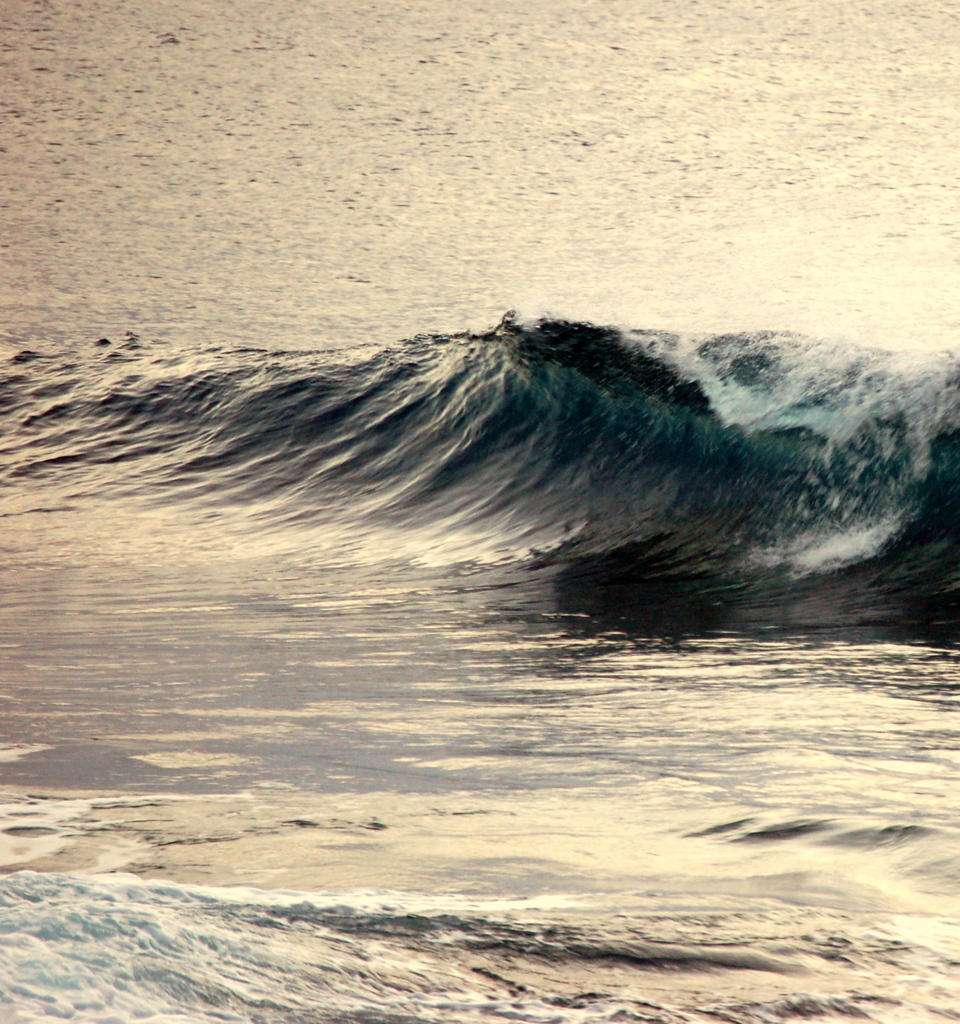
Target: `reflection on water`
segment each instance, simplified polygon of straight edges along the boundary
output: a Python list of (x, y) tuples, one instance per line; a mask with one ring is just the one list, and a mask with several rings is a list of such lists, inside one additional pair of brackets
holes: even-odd
[[(303, 895), (294, 914), (257, 895), (248, 920), (218, 907), (226, 889), (205, 895), (205, 928), (222, 913), (268, 973), (259, 922), (270, 917), (280, 960), (329, 958), (350, 977), (348, 947), (321, 936), (349, 934), (370, 972), (417, 956), (416, 973), (463, 987), (462, 970), (541, 1007), (590, 1005), (608, 1014), (656, 1005), (659, 1021), (697, 1020), (669, 1007), (766, 1006), (729, 1012), (727, 1020), (764, 1020), (769, 1010), (847, 1014), (865, 1006), (875, 1020), (926, 1020), (927, 1008), (955, 1006), (953, 925), (935, 923), (960, 912), (955, 795), (960, 778), (957, 653), (948, 645), (873, 624), (858, 630), (721, 629), (687, 615), (676, 629), (651, 630), (655, 607), (629, 615), (630, 589), (480, 570), (438, 583), (430, 572), (397, 566), (343, 571), (284, 559), (215, 561), (208, 554), (191, 571), (99, 561), (51, 572), (25, 562), (6, 577), (9, 631), (4, 635), (1, 779), (10, 790), (0, 814), (0, 859), (6, 870), (123, 871), (166, 881), (316, 892), (378, 889), (419, 894), (413, 911), (359, 919), (350, 895), (318, 918)], [(510, 909), (483, 905), (461, 920), (449, 892), (521, 900)], [(190, 897), (178, 889), (161, 892), (185, 915)], [(356, 985), (342, 990), (365, 1005), (374, 997)], [(535, 901), (548, 896), (562, 901), (544, 916)], [(139, 896), (140, 915), (168, 913)], [(427, 1022), (434, 1011), (418, 1004), (406, 1011)], [(44, 905), (52, 923), (61, 905), (50, 895)], [(584, 993), (604, 993), (605, 1002), (577, 1003)], [(891, 1004), (856, 1002), (863, 990)], [(404, 972), (400, 990), (416, 990)]]
[[(733, 799), (820, 816), (909, 805), (897, 789), (900, 772), (924, 768), (937, 795), (924, 800), (924, 814), (939, 818), (954, 767), (950, 752), (958, 737), (951, 716), (958, 696), (956, 651), (921, 630), (869, 622), (860, 628), (773, 629), (762, 617), (736, 632), (729, 624), (745, 618), (714, 595), (706, 613), (687, 599), (683, 617), (672, 588), (578, 585), (568, 579), (534, 579), (488, 570), (437, 585), (426, 572), (403, 567), (317, 571), (289, 560), (270, 562), (207, 562), (190, 576), (157, 567), (128, 578), (124, 566), (46, 570), (21, 566), (7, 585), (2, 741), (48, 748), (2, 765), (3, 779), (23, 785), (59, 785), (67, 778), (83, 787), (219, 790), (265, 781), (302, 783), (328, 791), (390, 789), (417, 791), (608, 784), (631, 785), (662, 775), (700, 781)], [(814, 767), (822, 755), (830, 770)]]

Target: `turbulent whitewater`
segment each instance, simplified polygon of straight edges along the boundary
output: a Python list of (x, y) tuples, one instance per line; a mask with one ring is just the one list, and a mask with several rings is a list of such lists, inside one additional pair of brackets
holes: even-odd
[[(126, 876), (98, 877), (38, 876), (27, 871), (0, 882), (0, 1014), (17, 1024), (63, 1019), (88, 1024), (148, 1020), (164, 1024), (207, 1024), (218, 1020), (262, 1024), (415, 1024), (504, 1020), (543, 1024), (619, 1022), (678, 1024), (713, 1021), (747, 1024), (799, 1019), (870, 1020), (893, 1023), (953, 1018), (945, 998), (958, 936), (954, 927), (904, 919), (899, 926), (913, 936), (909, 946), (891, 929), (861, 928), (854, 942), (825, 931), (808, 935), (793, 949), (757, 914), (749, 943), (732, 942), (716, 913), (687, 914), (687, 919), (632, 921), (608, 907), (570, 922), (571, 900), (481, 901), (452, 897), (441, 900), (392, 894), (361, 893), (320, 895), (173, 885)], [(861, 981), (869, 980), (869, 963), (880, 956), (907, 990), (917, 968), (943, 976), (940, 986), (917, 986), (909, 1002), (856, 991), (842, 998), (806, 993), (768, 1001), (733, 1002), (708, 996), (711, 974), (742, 974), (751, 980), (811, 974), (839, 957)], [(683, 974), (699, 988), (699, 1005), (659, 1005), (645, 995), (645, 978)]]

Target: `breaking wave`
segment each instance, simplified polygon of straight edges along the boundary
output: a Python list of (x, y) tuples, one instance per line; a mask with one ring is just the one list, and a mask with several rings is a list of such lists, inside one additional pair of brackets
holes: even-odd
[(313, 531), (354, 552), (383, 531), (405, 538), (403, 554), (441, 561), (504, 561), (618, 584), (665, 578), (736, 580), (869, 570), (899, 590), (943, 597), (954, 593), (960, 580), (960, 382), (957, 362), (945, 354), (923, 361), (780, 333), (691, 337), (548, 320), (525, 322), (511, 314), (488, 333), (419, 337), (359, 360), (299, 352), (202, 350), (188, 355), (136, 339), (50, 354), (25, 350), (13, 355), (0, 379), (0, 490), (10, 514), (74, 507), (106, 497), (194, 509), (238, 529)]

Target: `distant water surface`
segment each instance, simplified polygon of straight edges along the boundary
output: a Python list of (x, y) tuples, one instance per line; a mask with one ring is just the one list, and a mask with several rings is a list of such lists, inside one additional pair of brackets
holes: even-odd
[(284, 347), (395, 340), (421, 332), (486, 327), (511, 306), (639, 327), (697, 330), (785, 329), (852, 336), (887, 347), (951, 346), (958, 326), (956, 173), (958, 8), (955, 2), (840, 4), (808, 0), (790, 7), (751, 0), (674, 5), (554, 0), (457, 8), (441, 3), (126, 3), (33, 1), (0, 5), (3, 35), (3, 298), (9, 331), (89, 335), (143, 328), (198, 344), (201, 333), (229, 342), (260, 337)]

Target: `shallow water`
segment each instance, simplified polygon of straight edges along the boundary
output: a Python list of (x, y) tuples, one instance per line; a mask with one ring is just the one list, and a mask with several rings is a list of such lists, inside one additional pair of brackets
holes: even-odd
[(0, 423), (0, 1020), (291, 1022), (941, 1020), (960, 1014), (958, 635), (960, 412), (954, 165), (956, 5), (581, 5), (558, 2), (454, 11), (441, 5), (0, 4), (4, 59)]

